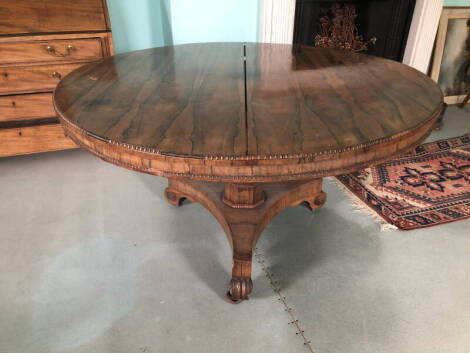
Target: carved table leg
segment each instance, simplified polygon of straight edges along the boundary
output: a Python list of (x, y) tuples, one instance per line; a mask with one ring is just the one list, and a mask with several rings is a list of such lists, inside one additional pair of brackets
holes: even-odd
[(188, 199), (186, 198), (188, 197), (179, 192), (177, 188), (173, 186), (175, 183), (173, 179), (168, 179), (168, 187), (164, 190), (164, 195), (167, 201), (174, 206), (181, 206), (184, 199)]
[(306, 202), (313, 208), (320, 208), (326, 200), (326, 195), (321, 189), (322, 179), (306, 181), (266, 184), (235, 184), (229, 183), (225, 184), (177, 180), (170, 180), (169, 185), (165, 192), (167, 198), (171, 204), (179, 205), (183, 198), (200, 203), (214, 215), (224, 229), (233, 250), (233, 259), (232, 276), (226, 297), (230, 303), (236, 303), (248, 299), (253, 287), (251, 276), (253, 252), (257, 241), (264, 228), (275, 215), (285, 208)]
[(251, 277), (252, 269), (252, 260), (254, 248), (257, 240), (262, 230), (257, 221), (257, 210), (265, 201), (265, 194), (260, 184), (238, 184), (226, 183), (224, 187), (222, 202), (230, 208), (226, 209), (226, 218), (228, 225), (228, 230), (227, 234), (231, 239), (233, 251), (233, 256), (232, 277), (227, 295), (228, 302), (237, 303), (248, 298), (253, 286)]

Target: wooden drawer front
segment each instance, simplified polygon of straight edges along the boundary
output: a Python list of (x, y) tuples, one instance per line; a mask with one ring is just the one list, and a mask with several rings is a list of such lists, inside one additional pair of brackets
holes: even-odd
[(107, 20), (105, 13), (104, 4), (102, 0), (0, 0), (0, 34), (46, 33), (57, 32), (99, 31), (108, 30)]
[(14, 64), (42, 62), (86, 61), (94, 61), (103, 58), (103, 50), (100, 38), (91, 38), (89, 39), (55, 40), (47, 41), (11, 42), (0, 43), (0, 64)]
[(18, 121), (39, 118), (56, 117), (52, 102), (52, 93), (41, 93), (39, 94), (33, 94), (10, 96), (0, 96), (0, 122), (5, 121)]
[(0, 129), (0, 157), (58, 150), (73, 148), (77, 148), (76, 144), (65, 136), (61, 124), (50, 124), (48, 125), (42, 125), (31, 127), (18, 128)]
[(16, 67), (6, 67), (0, 68), (0, 95), (41, 91), (52, 91), (63, 76), (83, 65), (81, 64), (68, 64), (66, 65), (45, 65)]

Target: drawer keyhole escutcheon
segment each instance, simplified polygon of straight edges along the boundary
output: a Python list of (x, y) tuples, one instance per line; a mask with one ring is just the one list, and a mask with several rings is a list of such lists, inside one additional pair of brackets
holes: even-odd
[(66, 57), (71, 55), (74, 50), (76, 50), (76, 48), (72, 45), (70, 44), (65, 47), (65, 48), (67, 52), (65, 53), (63, 53), (59, 51), (54, 47), (49, 45), (46, 46), (45, 49), (48, 53), (54, 56), (61, 57)]

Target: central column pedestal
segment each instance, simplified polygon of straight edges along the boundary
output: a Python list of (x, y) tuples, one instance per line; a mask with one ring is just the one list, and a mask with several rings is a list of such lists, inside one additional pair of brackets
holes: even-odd
[(255, 208), (262, 204), (265, 199), (265, 195), (261, 185), (259, 184), (239, 184), (226, 183), (224, 186), (223, 198), (222, 199), (225, 204), (233, 208)]

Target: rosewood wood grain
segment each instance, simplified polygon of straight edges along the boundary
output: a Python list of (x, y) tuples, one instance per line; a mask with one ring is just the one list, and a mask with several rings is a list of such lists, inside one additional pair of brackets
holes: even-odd
[(247, 102), (244, 110), (243, 44), (227, 44), (198, 44), (159, 48), (118, 55), (74, 72), (61, 81), (55, 95), (56, 110), (76, 141), (106, 157), (109, 149), (118, 150), (123, 159), (115, 158), (115, 164), (127, 164), (131, 158), (136, 168), (161, 176), (239, 182), (292, 180), (340, 174), (382, 161), (404, 152), (424, 139), (429, 132), (429, 128), (442, 112), (442, 93), (428, 77), (411, 68), (389, 60), (327, 49), (264, 44), (247, 44)]
[[(75, 72), (60, 83), (61, 88), (57, 90), (56, 101), (58, 111), (62, 111), (61, 107), (67, 107), (66, 116), (73, 115), (81, 127), (97, 136), (144, 147), (150, 141), (174, 155), (205, 156), (214, 151), (225, 151), (233, 155), (244, 155), (246, 146), (245, 125), (244, 77), (241, 57), (243, 50), (239, 44), (222, 44), (192, 45), (152, 49), (144, 52), (136, 52), (116, 56), (104, 61), (102, 65), (87, 66)], [(89, 120), (86, 111), (73, 108), (78, 106), (91, 108), (100, 118), (93, 122)], [(101, 96), (100, 101), (106, 101), (113, 106), (111, 110), (106, 106), (95, 100), (97, 94)], [(73, 95), (62, 95), (61, 92), (73, 92)], [(76, 113), (70, 114), (71, 109)]]
[[(307, 155), (333, 149), (338, 151), (353, 146), (370, 145), (417, 127), (430, 117), (436, 114), (436, 108), (442, 109), (441, 92), (425, 75), (409, 67), (393, 61), (366, 55), (349, 53), (348, 51), (280, 45), (262, 45), (249, 43), (246, 48), (247, 54), (248, 120), (249, 146), (248, 155), (264, 156)], [(268, 98), (271, 104), (265, 104)]]
[(59, 83), (54, 95), (55, 108), (67, 135), (80, 146), (106, 161), (125, 168), (169, 178), (169, 185), (164, 194), (171, 204), (180, 205), (183, 198), (200, 203), (210, 211), (224, 228), (233, 250), (233, 268), (228, 297), (232, 303), (247, 299), (252, 289), (251, 272), (253, 249), (260, 234), (268, 222), (282, 209), (304, 202), (312, 209), (321, 207), (326, 201), (326, 195), (321, 189), (322, 177), (348, 173), (400, 155), (422, 142), (431, 131), (443, 108), (442, 94), (433, 81), (412, 68), (384, 59), (334, 50), (285, 45), (229, 43), (210, 43), (159, 48), (118, 55), (96, 64), (87, 65), (71, 73)]
[(309, 179), (348, 173), (375, 164), (384, 162), (394, 157), (399, 156), (421, 143), (429, 134), (435, 122), (437, 115), (418, 128), (395, 139), (385, 140), (378, 146), (363, 146), (346, 149), (342, 151), (338, 150), (327, 151), (305, 157), (293, 157), (283, 156), (261, 159), (254, 156), (244, 159), (208, 157), (204, 158), (192, 158), (159, 154), (157, 151), (143, 147), (120, 143), (97, 136), (78, 127), (61, 118), (61, 122), (68, 134), (76, 143), (104, 160), (122, 167), (168, 178), (177, 178), (208, 181), (217, 181), (241, 183), (274, 182), (292, 180)]

